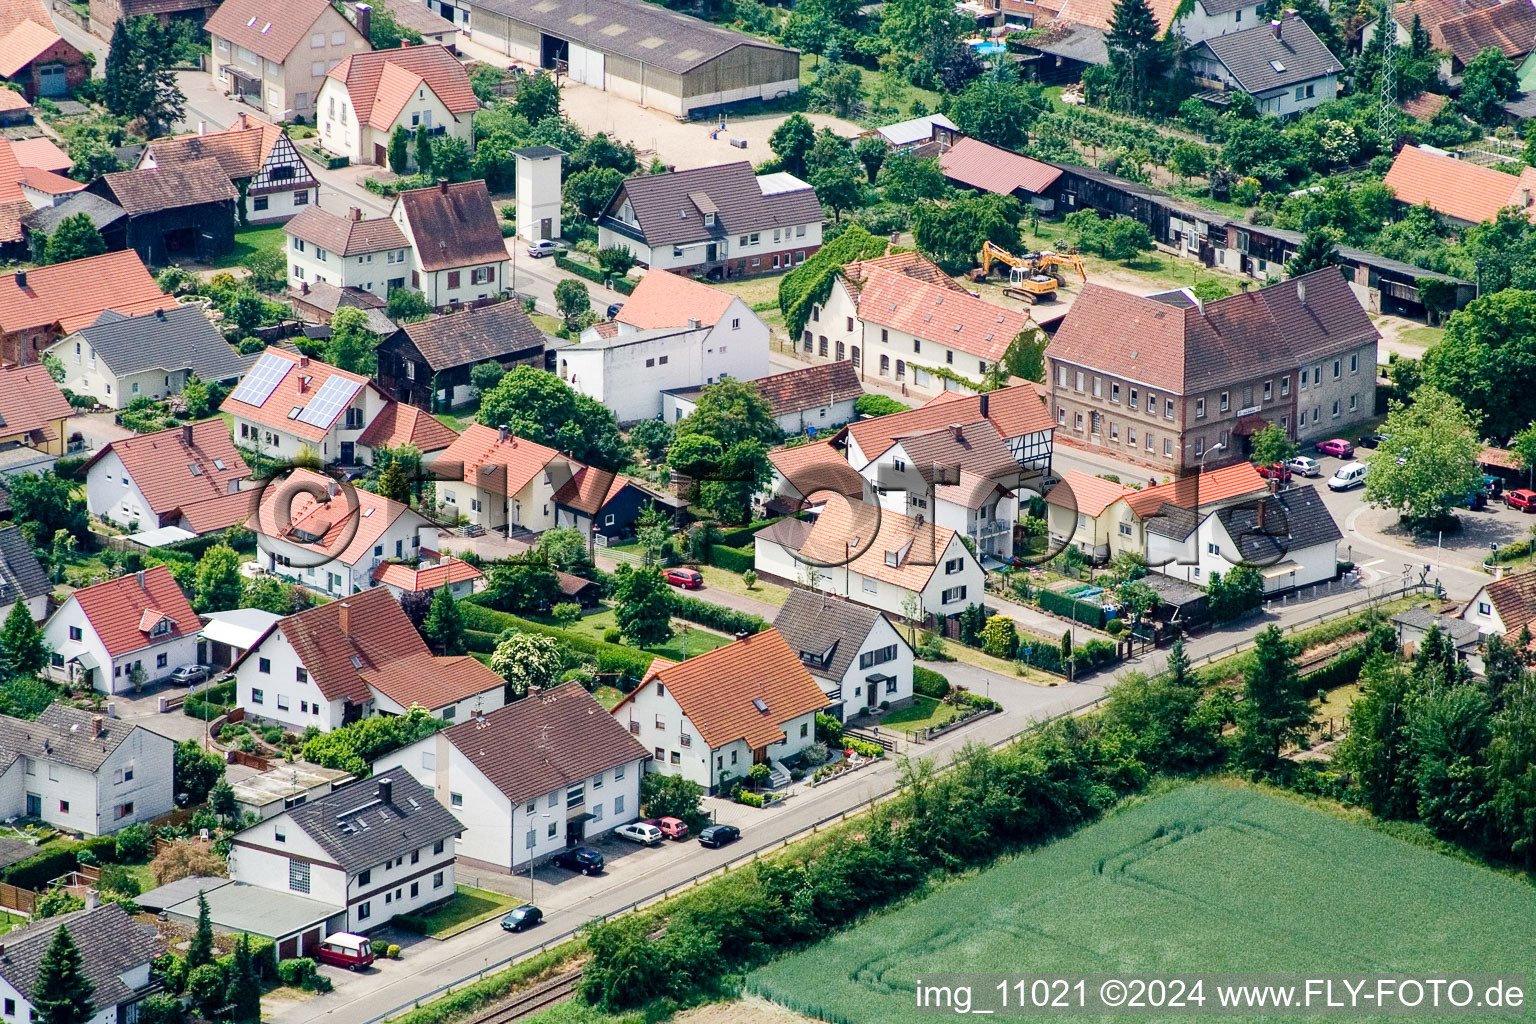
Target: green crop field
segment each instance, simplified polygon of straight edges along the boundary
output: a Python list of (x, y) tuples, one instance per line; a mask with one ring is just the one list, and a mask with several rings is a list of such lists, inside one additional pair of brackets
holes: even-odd
[(1536, 887), (1249, 787), (1208, 782), (1186, 786), (1136, 804), (1066, 839), (936, 890), (932, 895), (843, 931), (820, 945), (762, 968), (749, 976), (747, 988), (802, 1012), (849, 1024), (921, 1024), (935, 1019), (915, 1013), (913, 980), (916, 973), (1256, 973), (1527, 972), (1536, 946)]

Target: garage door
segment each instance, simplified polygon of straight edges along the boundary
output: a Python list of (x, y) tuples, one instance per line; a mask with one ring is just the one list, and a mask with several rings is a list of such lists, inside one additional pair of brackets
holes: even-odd
[(604, 54), (599, 51), (591, 50), (572, 43), (569, 48), (568, 67), (571, 80), (600, 88), (604, 88)]
[(66, 69), (64, 65), (56, 64), (42, 67), (39, 71), (40, 94), (44, 96), (60, 96), (67, 94), (66, 75)]

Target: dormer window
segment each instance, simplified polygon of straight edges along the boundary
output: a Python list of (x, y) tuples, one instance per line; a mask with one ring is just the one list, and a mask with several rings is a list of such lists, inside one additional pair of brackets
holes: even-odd
[(169, 632), (171, 627), (169, 618), (162, 618), (151, 628), (151, 636), (160, 636)]
[(714, 213), (706, 213), (704, 216), (704, 224), (711, 227), (715, 226), (716, 216)]

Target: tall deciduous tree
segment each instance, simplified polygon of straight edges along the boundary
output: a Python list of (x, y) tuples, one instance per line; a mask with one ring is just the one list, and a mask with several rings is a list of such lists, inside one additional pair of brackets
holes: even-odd
[(777, 443), (781, 434), (769, 403), (754, 382), (726, 379), (706, 385), (696, 400), (694, 410), (675, 425), (676, 436), (702, 435), (714, 439), (723, 449), (743, 441), (757, 441), (769, 444)]
[(655, 568), (634, 569), (626, 565), (620, 565), (613, 578), (613, 591), (616, 601), (616, 617), (621, 634), (627, 641), (643, 648), (662, 643), (671, 638), (673, 632), (670, 622), (670, 594), (659, 570)]
[(225, 611), (239, 607), (243, 591), (243, 581), (239, 571), (239, 555), (226, 544), (219, 543), (208, 548), (198, 563), (195, 572), (193, 608), (200, 613)]
[(1260, 466), (1267, 466), (1279, 462), (1284, 462), (1296, 456), (1299, 449), (1297, 444), (1290, 440), (1285, 429), (1274, 423), (1270, 423), (1250, 437), (1250, 460)]
[(37, 1024), (85, 1024), (94, 1014), (94, 985), (87, 976), (81, 951), (67, 928), (61, 925), (55, 932), (38, 967), (31, 994)]
[(1464, 70), (1459, 107), (1464, 114), (1481, 124), (1492, 125), (1503, 123), (1502, 104), (1519, 92), (1519, 81), (1516, 67), (1497, 46), (1488, 46), (1470, 61)]
[(1394, 401), (1382, 430), (1385, 437), (1372, 461), (1365, 488), (1366, 501), (1379, 507), (1390, 508), (1411, 519), (1427, 519), (1442, 516), (1482, 484), (1482, 472), (1478, 460), (1482, 446), (1473, 429), (1472, 422), (1457, 399), (1431, 386), (1420, 387), (1411, 406)]
[(368, 329), (367, 313), (355, 307), (344, 306), (336, 310), (330, 325), (332, 334), (326, 345), (327, 361), (347, 371), (371, 376), (378, 366), (375, 351), (380, 337)]
[(949, 273), (958, 273), (974, 265), (983, 242), (989, 241), (1011, 251), (1019, 247), (1021, 210), (1018, 201), (1010, 196), (986, 194), (959, 197), (945, 203), (923, 202), (916, 207), (913, 226), (916, 246)]
[(1451, 394), (1480, 424), (1480, 435), (1507, 440), (1536, 421), (1536, 291), (1509, 289), (1489, 294), (1490, 285), (1485, 278), (1483, 295), (1447, 319), (1444, 338), (1427, 352), (1422, 362), (1423, 384)]
[(51, 265), (98, 255), (107, 252), (107, 244), (87, 213), (79, 213), (64, 218), (48, 238), (47, 260)]
[(32, 617), (25, 601), (15, 601), (0, 631), (0, 649), (14, 674), (30, 676), (41, 672), (48, 660), (48, 652), (41, 633)]
[(628, 454), (612, 412), (588, 396), (579, 394), (552, 372), (520, 365), (506, 375), (496, 386), (482, 396), (478, 421), (492, 427), (506, 426), (516, 436), (541, 443), (568, 453), (580, 461), (605, 468), (616, 468)]
[(567, 176), (563, 190), (563, 197), (566, 203), (593, 222), (597, 221), (622, 183), (624, 177), (619, 171), (606, 167), (595, 167)]
[(865, 171), (867, 181), (871, 184), (875, 183), (888, 153), (888, 147), (881, 136), (876, 134), (861, 137), (854, 145), (854, 153)]
[(552, 637), (536, 634), (513, 632), (504, 637), (498, 644), (490, 659), (489, 667), (505, 679), (512, 698), (516, 699), (526, 695), (532, 687), (547, 688), (557, 683), (565, 661), (559, 642)]
[(1020, 149), (1028, 142), (1028, 131), (1035, 120), (1046, 108), (1044, 97), (1039, 87), (1020, 84), (994, 75), (983, 75), (973, 80), (951, 101), (949, 115), (963, 133), (1007, 149)]
[(1311, 720), (1310, 705), (1294, 664), (1295, 646), (1272, 624), (1257, 635), (1251, 665), (1244, 678), (1244, 699), (1238, 709), (1238, 751), (1241, 762), (1255, 770), (1267, 771), (1275, 767), (1285, 746), (1300, 737)]
[(816, 141), (814, 128), (811, 123), (803, 114), (794, 113), (784, 120), (770, 135), (769, 145), (786, 172), (802, 177), (807, 173), (806, 161)]
[(517, 113), (523, 116), (530, 125), (536, 125), (547, 117), (559, 116), (559, 90), (551, 76), (547, 72), (530, 76), (522, 76), (512, 104)]

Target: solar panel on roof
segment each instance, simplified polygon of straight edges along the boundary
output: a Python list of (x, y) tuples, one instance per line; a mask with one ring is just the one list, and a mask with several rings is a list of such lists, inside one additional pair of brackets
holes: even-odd
[(256, 363), (231, 395), (230, 399), (254, 406), (260, 406), (267, 400), (289, 370), (294, 365), (291, 361), (273, 353), (266, 353)]
[(363, 383), (344, 378), (338, 375), (332, 375), (325, 383), (297, 417), (302, 422), (322, 428), (329, 427), (341, 410), (346, 407), (361, 388)]

